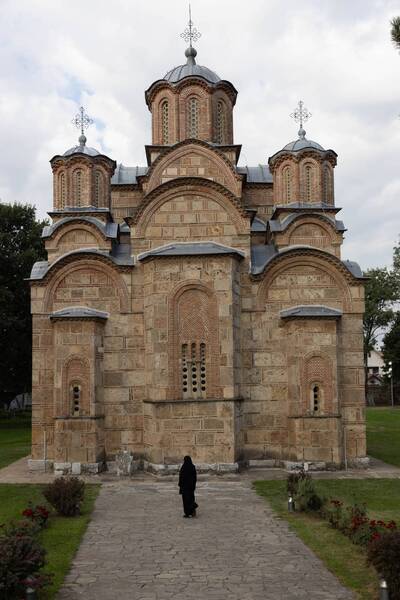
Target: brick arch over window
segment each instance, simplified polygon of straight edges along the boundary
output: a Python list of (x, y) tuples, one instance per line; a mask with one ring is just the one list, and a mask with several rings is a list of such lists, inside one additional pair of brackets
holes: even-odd
[[(82, 222), (75, 222), (63, 226), (57, 229), (52, 241), (55, 248), (57, 248), (64, 243), (64, 237), (70, 238), (73, 233), (87, 233), (87, 239), (93, 242), (88, 246), (86, 243), (86, 247), (97, 248), (105, 247), (107, 239), (100, 229), (94, 225)], [(69, 246), (70, 250), (76, 249), (73, 245)], [(71, 240), (69, 239), (67, 244), (71, 244)]]
[(334, 376), (331, 358), (324, 354), (313, 353), (304, 359), (302, 379), (302, 406), (303, 414), (312, 414), (316, 416), (331, 414), (335, 412), (333, 392), (334, 388)]
[(67, 416), (71, 417), (90, 416), (91, 388), (91, 374), (89, 362), (83, 357), (79, 355), (73, 355), (66, 360), (62, 369), (62, 379), (61, 402), (56, 408), (56, 416)]
[[(104, 279), (106, 289), (112, 289), (118, 302), (117, 312), (126, 313), (130, 311), (130, 301), (127, 287), (121, 275), (104, 262), (97, 260), (91, 260), (82, 253), (80, 260), (74, 255), (75, 263), (68, 262), (65, 266), (61, 266), (54, 272), (50, 271), (43, 306), (45, 312), (50, 312), (54, 310), (54, 302), (58, 289), (63, 283), (66, 277), (76, 277), (77, 285), (81, 290), (87, 287), (92, 289), (98, 287), (90, 279), (92, 272), (95, 278)], [(79, 297), (75, 299), (75, 306), (88, 306), (97, 309), (104, 310), (104, 305), (111, 300), (106, 295), (96, 300), (89, 295), (88, 297)], [(71, 306), (71, 300), (66, 298), (65, 302), (65, 306)], [(80, 276), (82, 276), (84, 281), (84, 285), (79, 284)]]
[[(330, 254), (321, 250), (304, 249), (303, 251), (299, 250), (288, 251), (283, 255), (277, 257), (265, 272), (258, 287), (256, 304), (258, 310), (265, 310), (265, 306), (268, 299), (268, 292), (275, 280), (293, 268), (316, 269), (324, 276), (325, 275), (332, 279), (341, 293), (340, 298), (335, 299), (341, 303), (341, 309), (344, 313), (353, 311), (350, 289), (349, 285), (355, 281), (351, 275), (334, 255)], [(295, 304), (332, 304), (332, 299), (328, 299), (324, 302), (322, 298), (318, 298), (303, 302), (299, 301)], [(293, 300), (288, 300), (287, 302), (281, 301), (281, 309), (294, 304)]]
[(219, 385), (219, 336), (217, 300), (214, 292), (206, 286), (197, 282), (186, 282), (178, 287), (169, 299), (169, 362), (170, 380), (169, 399), (186, 399), (217, 398), (222, 394)]
[(318, 217), (307, 217), (299, 216), (288, 228), (287, 232), (288, 244), (299, 245), (314, 245), (322, 249), (332, 246), (337, 239), (337, 233), (333, 225), (325, 220)]
[(188, 180), (182, 178), (182, 181), (176, 180), (171, 184), (165, 184), (153, 192), (151, 196), (147, 198), (147, 204), (139, 207), (133, 222), (135, 226), (135, 237), (146, 237), (146, 231), (150, 224), (153, 217), (161, 208), (165, 204), (179, 197), (196, 197), (215, 202), (221, 207), (221, 211), (227, 212), (230, 221), (226, 225), (233, 224), (238, 234), (245, 233), (249, 233), (249, 219), (245, 216), (245, 212), (240, 206), (238, 200), (224, 190), (219, 184), (211, 183), (205, 180), (200, 179), (197, 181), (192, 178)]
[[(214, 180), (222, 184), (223, 180), (223, 186), (236, 196), (240, 198), (242, 191), (242, 179), (235, 171), (231, 163), (218, 151), (210, 149), (205, 143), (200, 141), (198, 142), (186, 141), (166, 152), (157, 159), (150, 168), (144, 182), (144, 187), (147, 194), (164, 182), (164, 177), (167, 172), (167, 169), (177, 165), (181, 161), (187, 160), (189, 156), (193, 156), (201, 163), (208, 163), (215, 174)], [(211, 172), (205, 172), (203, 176), (208, 178), (213, 176)], [(173, 174), (174, 181), (177, 181), (177, 175)]]

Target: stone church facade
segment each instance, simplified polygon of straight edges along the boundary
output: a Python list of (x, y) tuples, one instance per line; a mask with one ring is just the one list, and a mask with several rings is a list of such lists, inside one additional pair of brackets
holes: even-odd
[(184, 63), (150, 85), (144, 96), (152, 117), (152, 144), (146, 147), (147, 167), (126, 167), (87, 145), (83, 130), (78, 145), (50, 160), (54, 178), (52, 224), (42, 231), (49, 260), (34, 264), (31, 276), (33, 331), (33, 428), (31, 469), (40, 469), (53, 462), (56, 469), (97, 472), (124, 450), (150, 469), (179, 463), (186, 453), (197, 463), (223, 470), (236, 469), (239, 464), (281, 464), (287, 461), (331, 464), (362, 463), (366, 456), (364, 410), (362, 317), (363, 313), (363, 275), (356, 263), (340, 260), (344, 226), (338, 218), (334, 198), (335, 153), (306, 138), (301, 126), (298, 139), (273, 154), (266, 165), (238, 167), (241, 146), (234, 142), (233, 113), (237, 92), (232, 84), (196, 62), (196, 51), (189, 46)]

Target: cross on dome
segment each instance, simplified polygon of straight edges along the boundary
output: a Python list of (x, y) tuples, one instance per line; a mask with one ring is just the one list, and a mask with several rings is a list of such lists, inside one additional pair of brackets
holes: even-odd
[(81, 146), (84, 146), (87, 140), (84, 134), (84, 130), (88, 128), (94, 122), (92, 118), (91, 119), (85, 111), (84, 106), (81, 106), (78, 113), (74, 117), (71, 122), (76, 127), (81, 130), (81, 134), (79, 138), (79, 142)]
[(190, 48), (192, 48), (192, 42), (196, 42), (201, 36), (201, 34), (198, 30), (197, 28), (193, 27), (193, 22), (191, 18), (191, 6), (189, 3), (189, 16), (188, 27), (186, 27), (184, 31), (180, 34), (180, 37), (184, 39), (185, 41), (190, 43), (189, 44)]
[(296, 122), (300, 124), (300, 128), (298, 134), (300, 139), (305, 139), (306, 132), (303, 127), (303, 122), (307, 122), (312, 115), (304, 105), (304, 101), (300, 100), (297, 107), (295, 109), (290, 115)]

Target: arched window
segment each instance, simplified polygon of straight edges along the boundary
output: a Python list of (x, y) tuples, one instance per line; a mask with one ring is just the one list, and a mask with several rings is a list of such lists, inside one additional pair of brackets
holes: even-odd
[(290, 203), (291, 202), (292, 192), (292, 177), (291, 168), (288, 166), (286, 166), (283, 171), (283, 193), (284, 199), (286, 203)]
[(66, 198), (66, 180), (65, 173), (61, 173), (59, 177), (59, 206), (60, 210), (65, 208)]
[(313, 197), (313, 193), (314, 181), (313, 183), (314, 175), (314, 170), (313, 166), (309, 164), (305, 166), (305, 201), (308, 202), (312, 202)]
[(74, 189), (76, 206), (81, 206), (82, 198), (82, 170), (78, 169), (74, 174)]
[(197, 138), (199, 133), (199, 102), (197, 98), (193, 97), (189, 99), (188, 106), (188, 138)]
[(226, 112), (224, 102), (220, 99), (217, 104), (216, 132), (216, 140), (218, 144), (222, 144), (226, 142)]
[(161, 110), (161, 115), (162, 137), (162, 143), (164, 144), (168, 144), (169, 142), (169, 104), (167, 100), (162, 101)]
[(103, 180), (102, 173), (99, 171), (95, 171), (94, 182), (94, 205), (95, 207), (99, 207), (101, 203), (103, 192), (103, 188), (102, 184)]

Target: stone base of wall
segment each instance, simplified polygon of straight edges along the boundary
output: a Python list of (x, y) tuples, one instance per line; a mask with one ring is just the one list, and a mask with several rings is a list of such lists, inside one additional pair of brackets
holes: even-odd
[[(196, 462), (196, 467), (197, 473), (215, 473), (219, 474), (230, 473), (235, 473), (239, 471), (239, 463), (199, 463)], [(158, 464), (144, 461), (143, 466), (144, 470), (159, 475), (165, 475), (178, 474), (182, 464)]]
[(96, 474), (97, 474), (105, 470), (105, 466), (103, 462), (86, 463), (72, 462), (54, 462), (54, 474), (59, 476), (66, 475)]
[(32, 472), (52, 472), (53, 470), (53, 461), (51, 460), (40, 460), (28, 459), (28, 470)]

